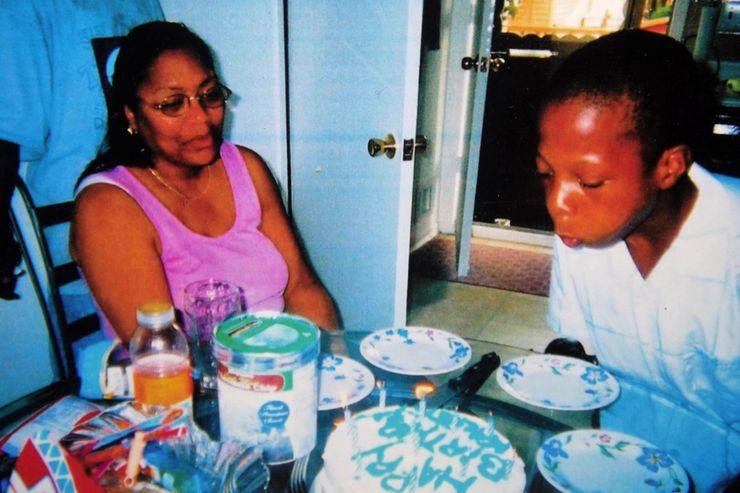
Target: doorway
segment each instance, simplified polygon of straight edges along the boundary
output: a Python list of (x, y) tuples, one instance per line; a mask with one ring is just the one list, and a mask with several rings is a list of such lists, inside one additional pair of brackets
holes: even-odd
[(534, 166), (536, 147), (536, 114), (539, 96), (551, 74), (570, 53), (599, 36), (620, 29), (625, 20), (624, 12), (628, 4), (625, 0), (584, 1), (578, 0), (496, 0), (496, 14), (489, 58), (496, 57), (501, 65), (489, 64), (476, 193), (473, 218), (475, 222), (500, 227), (552, 232), (553, 226), (545, 208), (543, 191)]
[[(422, 46), (418, 132), (431, 137), (426, 154), (416, 155), (411, 247), (412, 252), (411, 267), (439, 278), (461, 282), (479, 277), (483, 269), (502, 272), (508, 265), (480, 265), (481, 243), (492, 242), (497, 246), (525, 249), (540, 248), (548, 253), (552, 243), (552, 224), (546, 211), (543, 192), (534, 167), (536, 147), (535, 119), (539, 95), (550, 76), (564, 58), (586, 43), (602, 35), (630, 26), (666, 32), (670, 13), (662, 3), (636, 0), (482, 0), (460, 3), (449, 0), (426, 0), (424, 6), (425, 37)], [(463, 142), (472, 140), (471, 135), (480, 135), (480, 150), (470, 151)], [(474, 199), (468, 219), (461, 219), (466, 194)], [(460, 230), (472, 223), (472, 235)], [(504, 60), (495, 65), (490, 62), (493, 57)], [(474, 171), (469, 171), (471, 161), (476, 161)]]

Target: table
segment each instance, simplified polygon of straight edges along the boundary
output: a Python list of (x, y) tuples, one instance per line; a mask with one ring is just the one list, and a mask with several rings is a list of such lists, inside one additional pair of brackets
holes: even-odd
[[(527, 479), (526, 492), (556, 492), (538, 473), (535, 456), (540, 444), (550, 436), (569, 429), (598, 427), (598, 411), (553, 411), (529, 405), (514, 398), (501, 389), (492, 375), (473, 397), (467, 402), (455, 402), (461, 406), (460, 410), (485, 417), (491, 409), (495, 417), (497, 430), (509, 439), (524, 462)], [(413, 388), (418, 381), (429, 380), (438, 387), (446, 384), (449, 379), (463, 372), (464, 368), (445, 374), (427, 377), (419, 377), (394, 374), (373, 366), (362, 357), (359, 348), (360, 342), (368, 334), (363, 332), (340, 332), (336, 333), (322, 333), (321, 351), (349, 357), (366, 365), (376, 378), (386, 383), (388, 405), (414, 402)], [(321, 455), (328, 437), (337, 422), (342, 419), (342, 409), (318, 412), (317, 444), (304, 465), (302, 460), (283, 465), (271, 466), (270, 492), (307, 491), (322, 465)], [(483, 355), (492, 351), (497, 353), (503, 362), (513, 358), (536, 353), (519, 348), (473, 339), (466, 339), (472, 349), (472, 356), (467, 366), (475, 364)], [(202, 405), (196, 402), (196, 420), (214, 434), (218, 432), (214, 428), (213, 403), (204, 413)], [(355, 413), (378, 404), (378, 390), (376, 389), (367, 397), (351, 406), (351, 411)], [(291, 488), (291, 473), (294, 467), (301, 467), (301, 471), (295, 470), (301, 480), (298, 485)], [(445, 407), (454, 406), (454, 401)]]

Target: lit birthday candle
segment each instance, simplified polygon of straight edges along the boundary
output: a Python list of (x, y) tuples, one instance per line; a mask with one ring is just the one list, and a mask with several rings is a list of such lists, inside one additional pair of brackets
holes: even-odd
[(341, 404), (343, 409), (343, 413), (345, 424), (346, 422), (348, 426), (350, 425), (351, 417), (351, 413), (348, 406), (348, 400), (346, 394), (342, 394), (341, 399)]
[(411, 481), (409, 489), (410, 493), (415, 493), (419, 482), (420, 473), (418, 463), (419, 463), (420, 445), (420, 438), (419, 429), (421, 421), (419, 412), (417, 413), (411, 433), (413, 452), (413, 459), (414, 467), (412, 473)]
[(436, 388), (433, 383), (426, 381), (418, 382), (414, 387), (414, 395), (419, 401), (418, 410), (414, 424), (412, 434), (415, 462), (414, 478), (411, 484), (410, 492), (414, 493), (417, 489), (420, 477), (420, 468), (418, 464), (420, 453), (420, 435), (422, 423), (424, 419), (426, 411), (426, 396), (434, 392)]
[(383, 409), (387, 406), (386, 405), (387, 393), (386, 384), (384, 380), (377, 380), (375, 385), (379, 392), (378, 408)]
[(459, 446), (461, 443), (460, 437), (460, 433), (459, 420), (460, 422), (459, 413), (459, 408), (456, 404), (453, 409), (453, 416), (451, 424), (452, 436), (451, 442), (457, 440)]
[(493, 411), (489, 410), (488, 414), (486, 432), (486, 436), (490, 437), (491, 436), (495, 433), (495, 421), (493, 415)]
[(430, 394), (434, 393), (436, 388), (432, 382), (427, 381), (423, 381), (418, 383), (414, 386), (414, 393), (415, 397), (419, 400), (419, 411), (420, 419), (423, 419), (426, 409), (426, 401), (425, 397)]

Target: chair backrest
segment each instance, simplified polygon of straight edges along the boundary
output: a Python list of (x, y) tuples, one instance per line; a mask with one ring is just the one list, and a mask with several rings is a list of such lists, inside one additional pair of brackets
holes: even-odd
[[(36, 272), (37, 277), (44, 275), (48, 291), (44, 300), (51, 322), (55, 325), (63, 355), (66, 372), (72, 390), (76, 392), (79, 388), (79, 380), (77, 374), (73, 349), (74, 345), (84, 337), (96, 332), (99, 328), (99, 319), (94, 310), (80, 315), (77, 310), (69, 309), (69, 303), (65, 303), (65, 288), (73, 285), (84, 286), (80, 273), (75, 264), (67, 255), (52, 255), (49, 232), (56, 227), (63, 226), (62, 233), (56, 235), (61, 237), (66, 254), (68, 228), (73, 215), (74, 205), (72, 201), (42, 206), (36, 206), (25, 183), (19, 178), (16, 184), (16, 189), (30, 217), (31, 225), (40, 253), (44, 273)], [(77, 291), (83, 290), (82, 296), (88, 300), (88, 304), (93, 307), (91, 298), (85, 287), (76, 287)], [(17, 218), (13, 218), (14, 226), (19, 229)], [(16, 234), (21, 235), (19, 230)]]

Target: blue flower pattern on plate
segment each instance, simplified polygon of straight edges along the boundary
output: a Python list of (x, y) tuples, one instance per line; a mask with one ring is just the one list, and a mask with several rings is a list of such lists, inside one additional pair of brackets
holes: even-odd
[(450, 340), (451, 344), (454, 348), (453, 352), (450, 357), (452, 359), (456, 361), (467, 356), (470, 350), (470, 348), (462, 344), (456, 340)]
[(564, 450), (562, 442), (558, 439), (551, 439), (542, 446), (547, 458), (548, 457), (550, 461), (559, 457), (567, 458), (569, 457), (568, 453)]
[(319, 356), (320, 383), (319, 409), (329, 409), (343, 405), (341, 399), (347, 399), (352, 403), (361, 399), (371, 392), (374, 385), (374, 378), (367, 368), (353, 360), (327, 353)]
[(642, 447), (642, 455), (637, 458), (637, 462), (641, 464), (652, 472), (657, 472), (661, 468), (667, 468), (673, 465), (674, 462), (668, 454), (659, 449), (646, 447)]
[[(379, 330), (368, 336), (361, 344), (361, 351), (368, 361), (382, 363), (380, 368), (404, 374), (431, 374), (442, 373), (456, 369), (463, 365), (470, 359), (471, 351), (469, 346), (464, 340), (457, 336), (439, 329), (415, 327), (400, 327)], [(401, 353), (387, 352), (390, 347), (397, 346), (422, 346), (430, 344), (437, 348), (447, 348), (450, 352), (445, 357), (446, 363), (438, 359), (432, 364), (420, 364), (414, 368), (412, 359), (399, 357)]]
[[(568, 459), (569, 455), (564, 449), (564, 444), (559, 438), (552, 438), (543, 444), (541, 448), (544, 454), (544, 467), (554, 475), (557, 475), (557, 472), (560, 462), (559, 458)], [(567, 490), (572, 489), (567, 481), (563, 478), (558, 477), (558, 483)], [(566, 442), (570, 442), (570, 438), (568, 435)]]
[(511, 362), (504, 364), (501, 368), (504, 373), (504, 376), (509, 383), (513, 382), (516, 376), (522, 376), (524, 375), (520, 369), (518, 361), (511, 361)]
[(337, 370), (337, 367), (343, 365), (343, 358), (337, 356), (332, 354), (326, 354), (321, 356), (319, 360), (319, 369), (328, 372), (333, 372)]
[(580, 378), (590, 384), (594, 385), (601, 381), (605, 381), (608, 379), (608, 375), (606, 371), (602, 368), (598, 367), (587, 366), (584, 372)]
[(507, 392), (532, 405), (553, 409), (570, 410), (584, 410), (602, 407), (612, 402), (618, 394), (619, 387), (614, 377), (602, 368), (586, 362), (567, 357), (543, 354), (538, 354), (514, 359), (504, 363), (496, 375), (499, 383)]
[[(591, 473), (594, 469), (607, 470), (617, 467), (626, 472), (625, 465), (630, 463), (638, 465), (630, 470), (630, 475), (621, 478), (625, 483), (622, 487), (628, 487), (640, 492), (649, 491), (664, 493), (686, 493), (688, 485), (684, 471), (666, 452), (636, 438), (614, 432), (599, 430), (578, 430), (559, 434), (543, 443), (538, 451), (537, 464), (544, 477), (550, 482), (567, 490), (581, 490), (585, 481), (597, 491), (598, 485), (590, 483), (597, 480), (598, 472)], [(611, 465), (611, 461), (623, 463), (623, 466)]]

